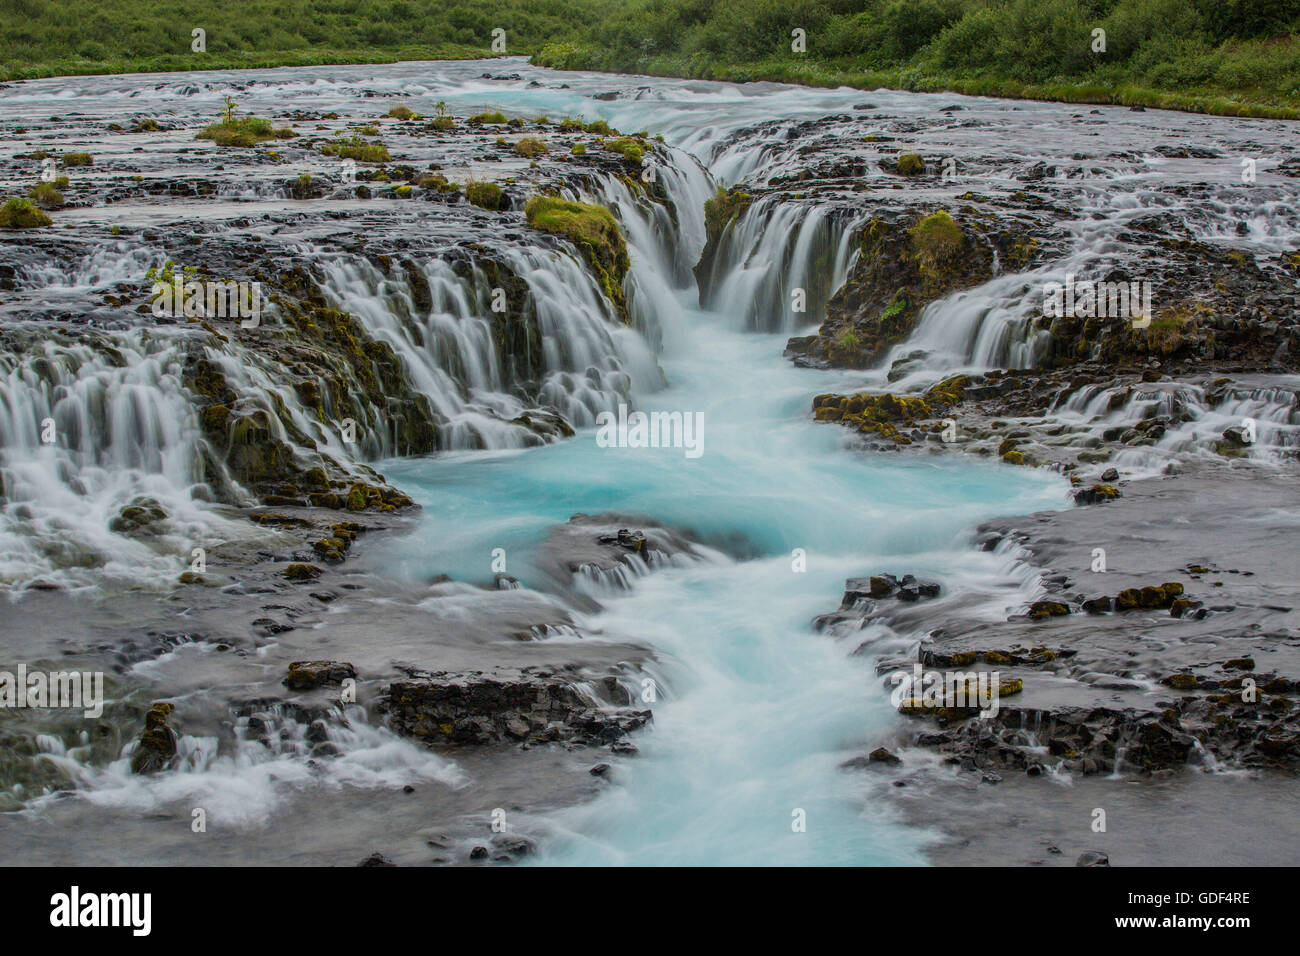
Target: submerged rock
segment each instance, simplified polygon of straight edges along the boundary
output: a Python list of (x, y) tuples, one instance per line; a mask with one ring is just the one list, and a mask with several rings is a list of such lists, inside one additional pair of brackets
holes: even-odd
[(146, 774), (169, 769), (174, 763), (177, 753), (177, 734), (169, 725), (168, 720), (175, 707), (169, 702), (158, 702), (153, 705), (145, 716), (146, 726), (137, 748), (132, 755), (131, 768), (133, 773)]

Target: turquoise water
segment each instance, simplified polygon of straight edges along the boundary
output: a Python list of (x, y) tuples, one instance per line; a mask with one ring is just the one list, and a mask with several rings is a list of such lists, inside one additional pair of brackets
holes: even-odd
[[(656, 649), (660, 687), (653, 729), (638, 736), (639, 757), (618, 761), (609, 789), (593, 803), (554, 814), (539, 860), (549, 863), (706, 864), (877, 864), (917, 862), (928, 834), (902, 825), (863, 800), (861, 782), (837, 767), (896, 718), (866, 656), (850, 656), (855, 645), (812, 632), (810, 619), (837, 607), (845, 577), (885, 570), (932, 576), (951, 589), (990, 573), (993, 557), (972, 550), (965, 536), (980, 518), (1063, 506), (1065, 482), (1059, 477), (948, 454), (866, 455), (850, 448), (848, 430), (810, 422), (811, 395), (851, 383), (836, 374), (796, 369), (780, 356), (784, 338), (732, 332), (726, 316), (698, 312), (682, 301), (686, 324), (662, 363), (671, 387), (639, 402), (643, 409), (705, 413), (703, 455), (691, 461), (681, 449), (601, 448), (593, 428), (559, 444), (525, 451), (388, 462), (382, 470), (424, 506), (421, 530), (404, 543), (392, 571), (418, 577), (442, 573), (469, 580), (488, 580), (493, 548), (505, 548), (510, 572), (529, 585), (532, 552), (551, 526), (578, 512), (620, 511), (649, 515), (745, 557), (656, 572), (581, 623), (612, 639), (635, 639)], [(794, 571), (793, 549), (804, 549), (807, 571)], [(793, 830), (797, 810), (804, 811), (806, 831)]]

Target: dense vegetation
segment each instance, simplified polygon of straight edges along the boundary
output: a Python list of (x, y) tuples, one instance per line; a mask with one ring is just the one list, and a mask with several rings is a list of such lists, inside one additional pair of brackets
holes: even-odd
[[(1300, 0), (625, 0), (593, 27), (587, 40), (550, 45), (535, 60), (544, 65), (723, 79), (771, 79), (826, 85), (882, 86), (1099, 102), (1141, 103), (1193, 109), (1300, 117)], [(806, 31), (806, 53), (792, 51), (795, 29)], [(1105, 31), (1105, 51), (1095, 50), (1097, 28)]]
[[(1099, 102), (1139, 103), (1219, 112), (1300, 117), (1300, 0), (431, 0), (28, 0), (6, 0), (0, 12), (0, 76), (8, 79), (57, 74), (349, 62), (492, 55), (493, 29), (505, 29), (507, 54), (534, 54), (542, 65), (724, 79), (771, 79), (826, 85), (882, 86)], [(206, 30), (206, 53), (191, 52), (191, 29)], [(806, 32), (805, 51), (792, 51), (794, 29)], [(1105, 50), (1095, 49), (1097, 28), (1105, 30)]]
[[(579, 25), (593, 22), (619, 0), (1, 0), (0, 5), (0, 78), (11, 79), (70, 74), (178, 70), (492, 56), (493, 29), (504, 29), (507, 54), (531, 54), (547, 42), (575, 38)], [(206, 53), (192, 52), (192, 29), (204, 29)]]

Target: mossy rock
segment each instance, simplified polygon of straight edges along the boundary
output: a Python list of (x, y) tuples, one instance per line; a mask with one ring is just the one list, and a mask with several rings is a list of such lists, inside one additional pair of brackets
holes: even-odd
[(926, 166), (924, 159), (918, 154), (912, 153), (904, 153), (899, 155), (894, 166), (894, 170), (898, 175), (911, 176), (919, 175), (925, 172)]
[(1013, 465), (1024, 465), (1025, 459), (1022, 452), (1015, 450), (1009, 450), (1001, 455), (1002, 460)]
[(577, 246), (593, 269), (600, 286), (626, 323), (628, 317), (623, 289), (623, 283), (630, 267), (626, 242), (614, 216), (604, 207), (568, 201), (557, 197), (537, 196), (527, 202), (525, 213), (529, 226), (540, 231), (565, 237)]
[(296, 563), (287, 565), (282, 576), (291, 581), (300, 582), (313, 581), (323, 573), (322, 569), (318, 566), (300, 563)]
[(1054, 616), (1064, 616), (1070, 613), (1068, 606), (1060, 602), (1048, 601), (1039, 601), (1032, 604), (1029, 611), (1029, 618), (1036, 620)]
[(38, 208), (29, 200), (15, 197), (7, 200), (0, 208), (0, 228), (13, 229), (25, 229), (45, 227), (51, 225), (52, 219)]

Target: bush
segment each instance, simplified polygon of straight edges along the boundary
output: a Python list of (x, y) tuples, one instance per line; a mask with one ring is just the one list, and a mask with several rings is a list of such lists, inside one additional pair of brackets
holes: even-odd
[(470, 126), (489, 125), (507, 125), (507, 118), (501, 112), (484, 112), (471, 117), (467, 122)]
[(416, 114), (406, 106), (398, 105), (393, 105), (386, 114), (390, 118), (406, 121), (416, 118)]
[(62, 156), (62, 161), (65, 166), (74, 167), (89, 166), (93, 164), (93, 158), (91, 154), (87, 152), (75, 152), (73, 153), (67, 153)]

